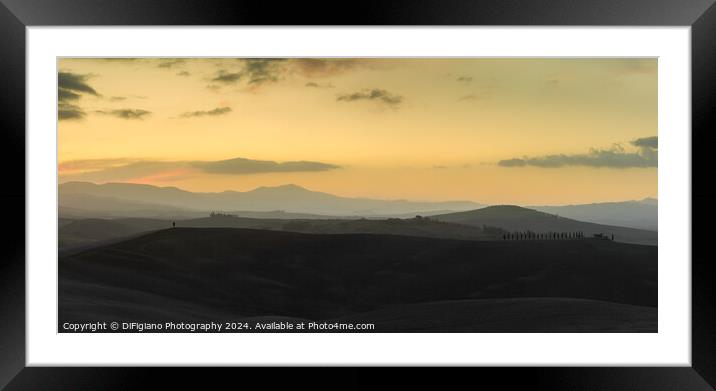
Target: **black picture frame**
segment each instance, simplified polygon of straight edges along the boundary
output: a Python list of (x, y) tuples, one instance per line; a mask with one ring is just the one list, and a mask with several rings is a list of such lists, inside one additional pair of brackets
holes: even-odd
[[(4, 255), (0, 261), (0, 389), (136, 389), (148, 385), (148, 377), (155, 376), (187, 386), (207, 384), (228, 371), (214, 371), (209, 375), (193, 376), (194, 372), (183, 369), (115, 368), (49, 368), (25, 367), (25, 213), (21, 205), (25, 205), (25, 106), (26, 26), (141, 25), (431, 25), (630, 26), (691, 26), (692, 82), (692, 361), (692, 367), (608, 368), (473, 368), (467, 377), (486, 382), (496, 379), (504, 390), (520, 386), (532, 389), (567, 390), (708, 390), (716, 387), (716, 284), (712, 283), (714, 268), (708, 247), (709, 224), (716, 217), (715, 194), (708, 180), (714, 166), (709, 150), (716, 140), (711, 112), (716, 109), (716, 9), (713, 0), (492, 0), (488, 1), (454, 0), (423, 0), (340, 2), (295, 2), (278, 5), (269, 2), (186, 0), (0, 0), (0, 112), (1, 162), (5, 169), (1, 196), (6, 226), (3, 236)], [(267, 378), (264, 370), (254, 369), (242, 375), (268, 379), (273, 387), (320, 383), (312, 370), (289, 376)], [(373, 382), (364, 370), (342, 368), (330, 375), (341, 379), (340, 388), (368, 388)], [(404, 387), (413, 382), (422, 386), (445, 386), (445, 379), (427, 377), (423, 371), (414, 375), (382, 380), (381, 387)]]

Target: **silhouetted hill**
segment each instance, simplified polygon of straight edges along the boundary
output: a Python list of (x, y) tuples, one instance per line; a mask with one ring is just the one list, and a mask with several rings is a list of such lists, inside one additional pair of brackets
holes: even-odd
[(578, 221), (513, 205), (501, 205), (499, 206), (492, 206), (476, 210), (431, 216), (431, 218), (436, 220), (480, 227), (484, 225), (498, 227), (510, 231), (530, 231), (539, 233), (556, 232), (572, 232), (581, 231), (587, 236), (602, 233), (615, 236), (615, 240), (629, 243), (657, 245), (658, 241), (658, 232), (622, 227), (610, 226)]
[[(295, 212), (335, 216), (354, 215), (389, 215), (405, 213), (419, 213), (423, 211), (450, 210), (465, 210), (478, 208), (483, 205), (467, 201), (427, 202), (418, 202), (402, 200), (385, 200), (342, 197), (320, 192), (313, 191), (294, 185), (288, 185), (273, 187), (261, 187), (247, 192), (229, 191), (214, 193), (195, 193), (172, 187), (158, 187), (149, 185), (125, 183), (109, 183), (100, 185), (86, 182), (69, 182), (59, 185), (59, 198), (60, 206), (84, 209), (86, 205), (73, 199), (81, 195), (95, 197), (93, 201), (97, 203), (103, 199), (107, 202), (106, 211), (110, 212), (116, 209), (127, 209), (126, 203), (152, 205), (198, 211), (230, 211), (234, 210), (257, 211), (270, 211), (281, 210)], [(99, 205), (95, 205), (96, 211), (101, 209)]]
[[(210, 217), (175, 221), (178, 227), (214, 228), (220, 227), (229, 228), (244, 228), (313, 233), (341, 234), (346, 233), (365, 233), (474, 240), (499, 239), (498, 233), (484, 232), (482, 228), (438, 221), (424, 218), (402, 219), (359, 219), (337, 220), (299, 219), (259, 219), (238, 217), (227, 215), (217, 215)], [(60, 226), (58, 233), (60, 248), (93, 242), (119, 238), (140, 233), (172, 227), (172, 220), (130, 218), (109, 220), (103, 219), (83, 219), (73, 220)]]
[(59, 226), (58, 233), (58, 245), (61, 249), (67, 247), (85, 243), (119, 238), (144, 232), (153, 231), (171, 227), (172, 220), (147, 219), (137, 218), (128, 218), (111, 220), (107, 219), (82, 219), (72, 220), (64, 219), (65, 222)]
[[(60, 322), (100, 320), (145, 321), (237, 320), (259, 317), (376, 322), (376, 331), (443, 331), (489, 331), (519, 329), (526, 331), (656, 331), (657, 279), (657, 248), (598, 240), (544, 241), (473, 241), (365, 234), (328, 235), (227, 228), (180, 228), (164, 230), (59, 258)], [(509, 305), (495, 300), (508, 298), (516, 299)], [(590, 299), (586, 302), (554, 299)], [(544, 298), (532, 302), (525, 298)]]
[(230, 211), (225, 213), (238, 217), (242, 217), (260, 219), (280, 219), (284, 220), (295, 219), (349, 219), (355, 219), (360, 217), (354, 216), (331, 216), (316, 214), (293, 212), (289, 212), (281, 210), (275, 210), (271, 211)]
[(650, 198), (637, 201), (614, 202), (556, 206), (528, 206), (527, 208), (549, 213), (576, 220), (601, 224), (626, 227), (656, 231), (658, 230), (658, 203), (656, 199)]

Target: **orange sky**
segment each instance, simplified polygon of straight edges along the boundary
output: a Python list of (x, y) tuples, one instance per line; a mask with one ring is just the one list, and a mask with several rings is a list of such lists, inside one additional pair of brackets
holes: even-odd
[(59, 59), (60, 112), (58, 153), (60, 181), (129, 182), (178, 187), (193, 191), (243, 190), (292, 183), (314, 190), (341, 195), (422, 200), (470, 200), (483, 203), (558, 204), (625, 200), (657, 196), (656, 142), (657, 130), (657, 59), (243, 59)]

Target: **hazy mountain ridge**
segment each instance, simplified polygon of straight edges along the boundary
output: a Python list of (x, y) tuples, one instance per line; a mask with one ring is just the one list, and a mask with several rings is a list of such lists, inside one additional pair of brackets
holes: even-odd
[[(161, 187), (139, 184), (113, 183), (99, 185), (87, 182), (70, 182), (59, 185), (59, 208), (61, 217), (78, 218), (144, 218), (189, 219), (202, 217), (213, 211), (222, 211), (242, 217), (288, 219), (349, 219), (361, 217), (370, 218), (411, 218), (416, 215), (431, 216), (478, 209), (487, 205), (466, 201), (430, 202), (415, 202), (403, 200), (383, 200), (339, 197), (326, 193), (311, 191), (296, 185), (288, 185), (273, 187), (262, 187), (246, 192), (193, 193), (173, 187)], [(646, 197), (644, 200), (555, 206), (528, 206), (528, 208), (571, 219), (599, 224), (658, 231), (658, 200)]]
[(194, 193), (173, 187), (158, 187), (149, 185), (122, 183), (109, 183), (100, 185), (87, 182), (68, 182), (59, 185), (59, 198), (60, 206), (83, 208), (75, 202), (68, 195), (84, 194), (88, 196), (104, 197), (131, 202), (166, 206), (194, 211), (230, 211), (234, 210), (257, 211), (272, 211), (281, 210), (285, 211), (334, 216), (353, 215), (389, 215), (441, 210), (467, 210), (482, 207), (482, 204), (469, 201), (424, 202), (401, 200), (386, 200), (342, 197), (320, 192), (311, 191), (297, 185), (286, 185), (274, 187), (260, 187), (247, 192), (227, 191), (216, 193)]
[(168, 205), (128, 200), (123, 199), (111, 196), (99, 196), (82, 193), (60, 193), (59, 198), (59, 215), (68, 218), (117, 218), (130, 217), (153, 218), (187, 218), (204, 216), (206, 213), (202, 211), (197, 211)]

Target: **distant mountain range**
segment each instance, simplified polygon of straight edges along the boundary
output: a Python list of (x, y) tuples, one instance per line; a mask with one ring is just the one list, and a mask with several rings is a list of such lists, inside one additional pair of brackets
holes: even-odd
[[(312, 191), (296, 185), (288, 185), (273, 187), (261, 187), (247, 192), (229, 191), (214, 193), (195, 193), (172, 187), (158, 187), (149, 185), (122, 183), (95, 184), (86, 182), (67, 182), (59, 186), (59, 213), (61, 217), (74, 219), (91, 218), (114, 219), (119, 218), (193, 219), (207, 216), (210, 211), (222, 211), (241, 217), (264, 219), (353, 219), (363, 217), (371, 219), (396, 218), (411, 218), (417, 215), (434, 216), (480, 209), (487, 205), (469, 201), (423, 202), (343, 197), (321, 192)], [(557, 206), (530, 206), (526, 208), (574, 220), (610, 226), (616, 226), (656, 231), (658, 227), (658, 201), (652, 197), (637, 201), (630, 201)]]
[[(471, 201), (419, 202), (403, 200), (385, 200), (342, 197), (320, 192), (311, 191), (296, 185), (287, 185), (275, 187), (261, 187), (247, 192), (229, 191), (214, 193), (195, 193), (172, 187), (159, 187), (141, 184), (109, 183), (100, 185), (86, 182), (69, 182), (59, 185), (59, 199), (60, 207), (80, 217), (88, 217), (88, 213), (81, 216), (82, 211), (96, 213), (107, 213), (106, 217), (119, 216), (152, 217), (193, 214), (190, 212), (227, 211), (267, 212), (274, 211), (285, 211), (334, 216), (388, 216), (403, 214), (469, 210), (485, 206)], [(155, 213), (151, 215), (137, 213), (153, 209)]]

